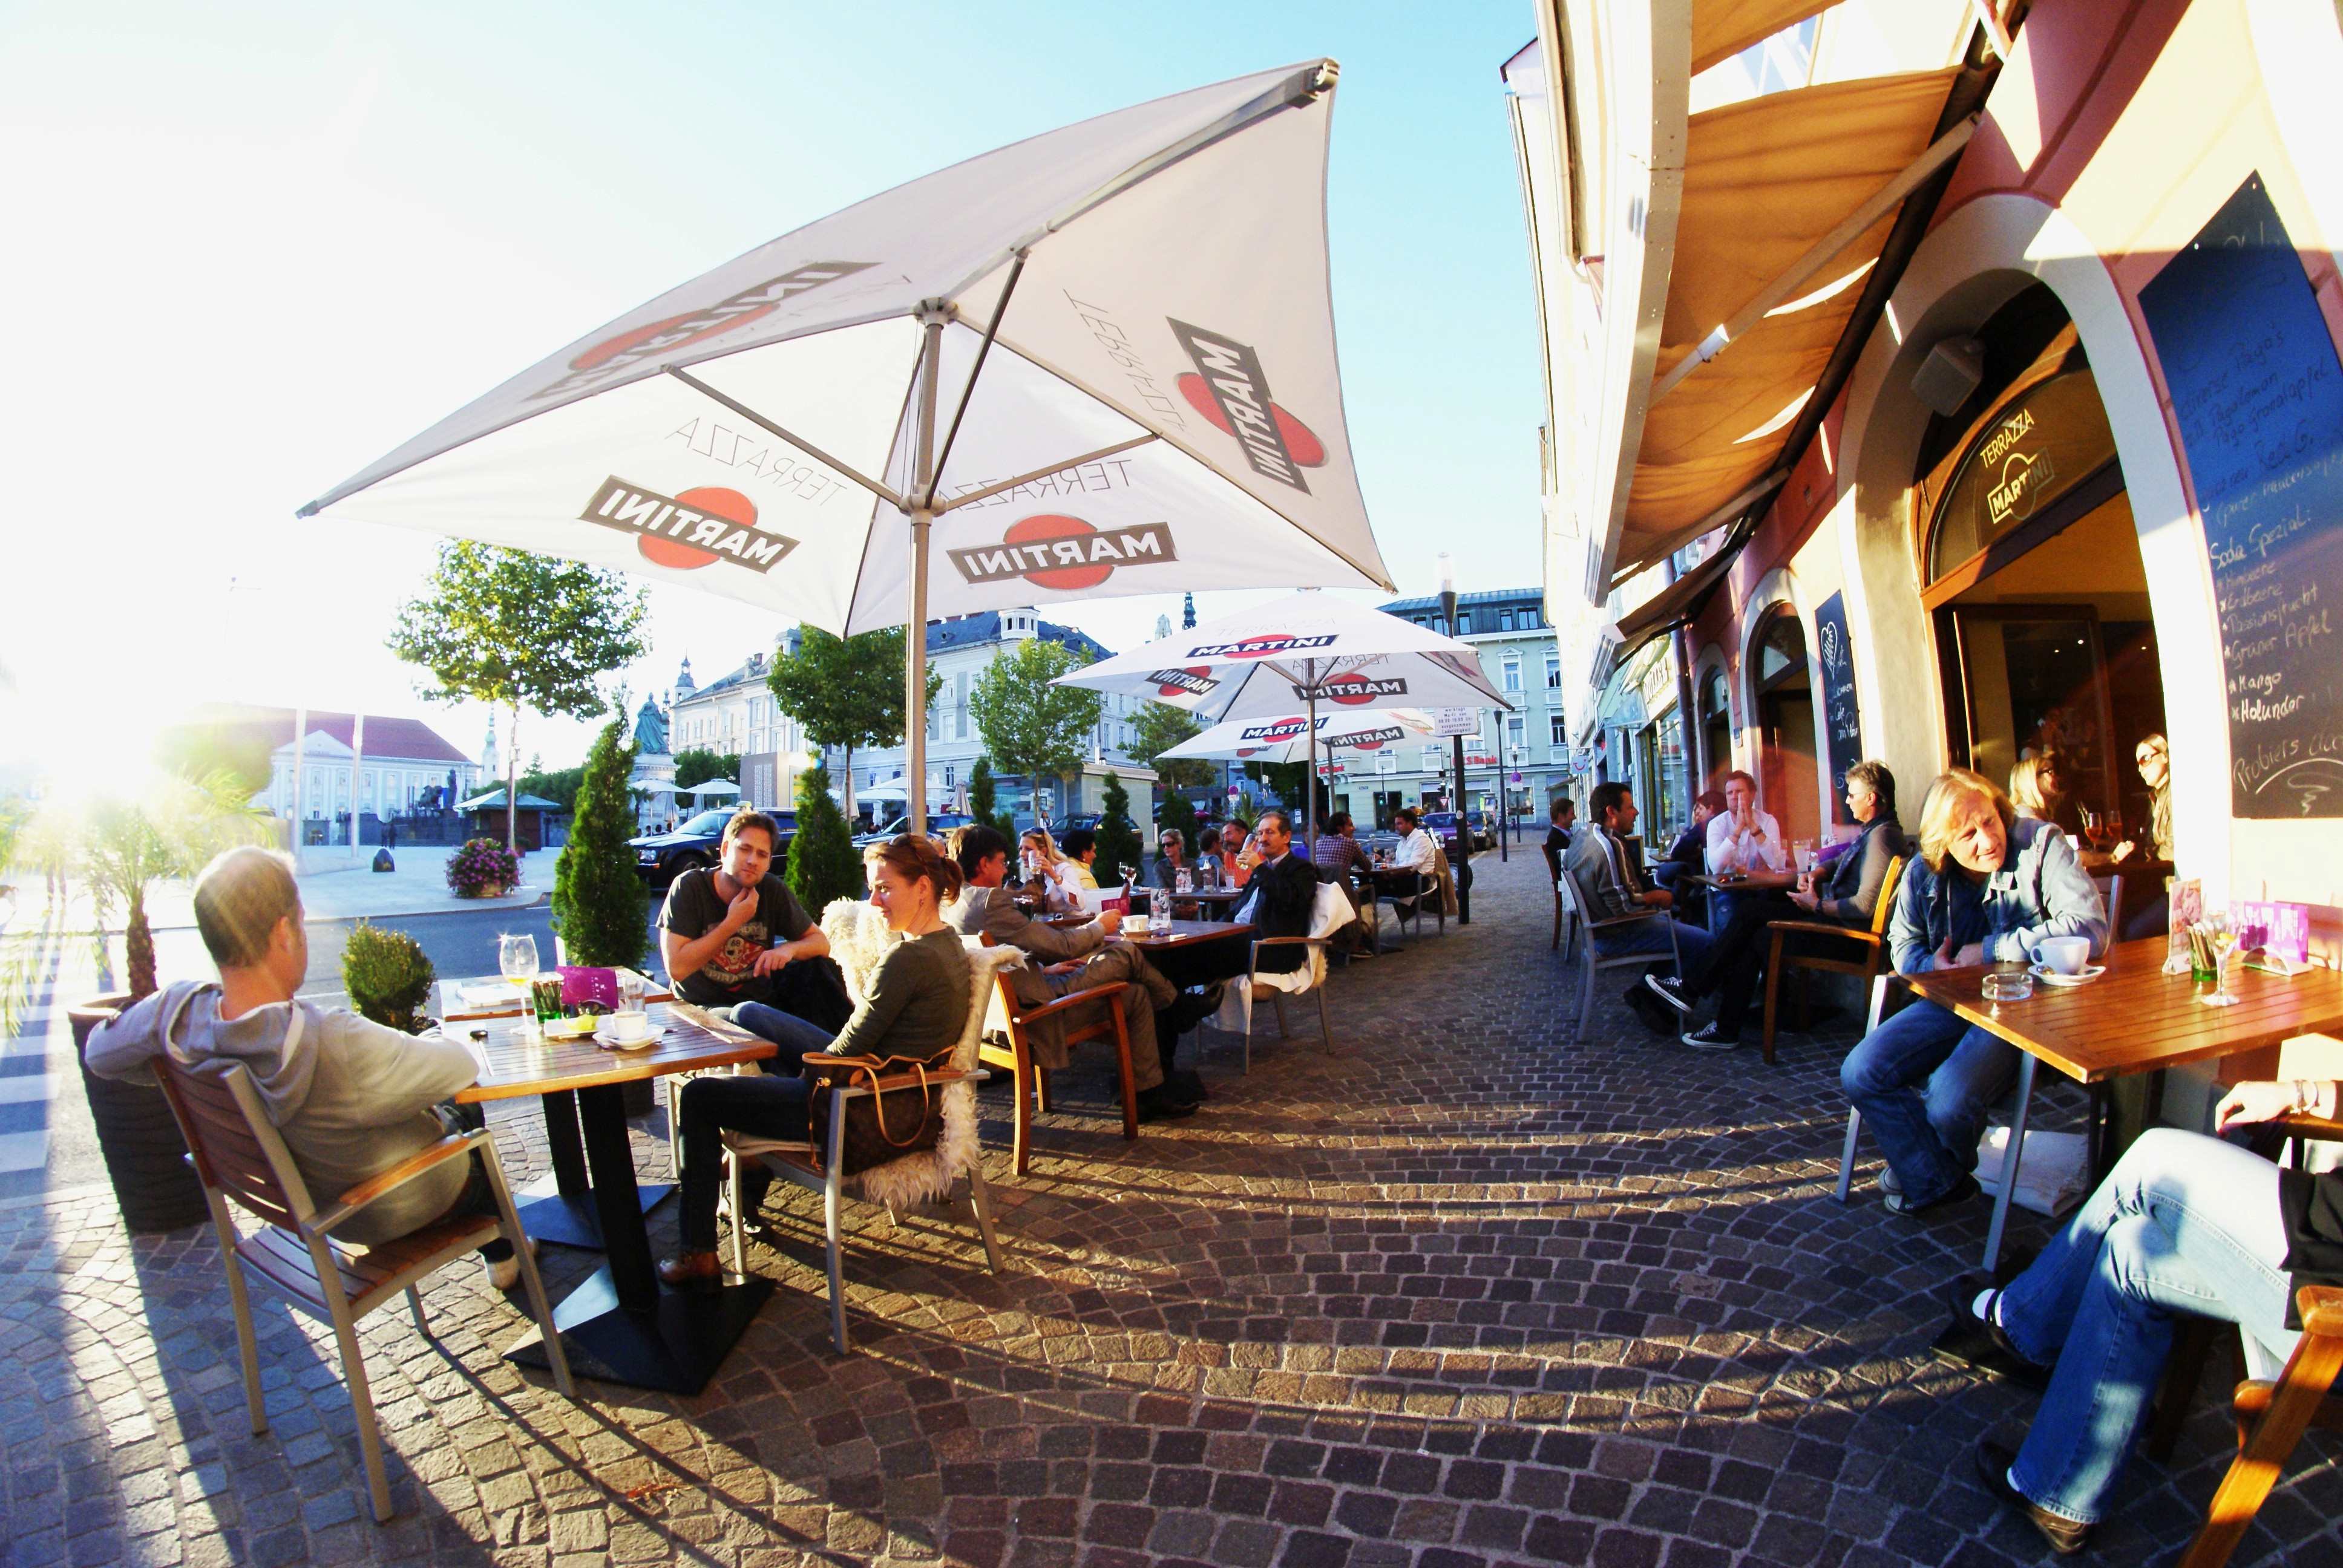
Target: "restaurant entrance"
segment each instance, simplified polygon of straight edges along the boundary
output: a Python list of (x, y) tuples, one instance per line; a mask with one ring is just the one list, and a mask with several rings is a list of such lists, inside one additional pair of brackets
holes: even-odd
[[(1926, 528), (1923, 601), (1933, 616), (1952, 760), (2009, 788), (2015, 772), (2042, 789), (2042, 813), (2095, 849), (2107, 848), (2147, 821), (2147, 792), (2129, 763), (2138, 740), (2165, 729), (2162, 679), (2144, 563), (2107, 418), (2072, 327), (2036, 313), (2026, 324), (2039, 348), (1948, 444), (1920, 484)], [(2022, 295), (1997, 321), (2029, 303)]]
[(1818, 792), (1815, 712), (1805, 635), (1795, 608), (1784, 603), (1771, 610), (1755, 639), (1754, 694), (1760, 739), (1759, 783), (1762, 804), (1774, 815), (1785, 836), (1813, 836), (1825, 819)]

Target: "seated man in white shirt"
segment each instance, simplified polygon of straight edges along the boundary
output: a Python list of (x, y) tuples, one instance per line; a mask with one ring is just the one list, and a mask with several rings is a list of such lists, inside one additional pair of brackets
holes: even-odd
[(1727, 809), (1711, 818), (1706, 831), (1706, 861), (1711, 875), (1783, 871), (1787, 862), (1787, 849), (1775, 817), (1756, 806), (1756, 783), (1751, 774), (1736, 769), (1727, 774), (1724, 789)]
[[(1421, 826), (1421, 812), (1414, 807), (1401, 807), (1395, 811), (1393, 821), (1403, 839), (1393, 853), (1391, 868), (1396, 870), (1413, 870), (1428, 879), (1436, 877), (1435, 841), (1432, 834)], [(1411, 898), (1396, 901), (1395, 912), (1396, 917), (1404, 920), (1412, 911), (1416, 900)]]

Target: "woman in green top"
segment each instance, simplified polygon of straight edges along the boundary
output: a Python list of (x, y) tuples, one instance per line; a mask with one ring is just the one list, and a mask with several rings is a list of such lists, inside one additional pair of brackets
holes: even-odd
[[(926, 837), (907, 835), (864, 851), (871, 900), (900, 940), (883, 959), (865, 997), (834, 1040), (807, 1026), (806, 1039), (784, 1041), (773, 1070), (752, 1076), (697, 1078), (683, 1088), (679, 1121), (683, 1145), (679, 1253), (659, 1263), (660, 1278), (671, 1286), (716, 1282), (721, 1277), (716, 1248), (716, 1219), (722, 1160), (721, 1134), (729, 1129), (774, 1140), (804, 1140), (809, 1135), (809, 1101), (814, 1085), (798, 1073), (803, 1053), (934, 1058), (959, 1044), (970, 1008), (970, 966), (960, 936), (941, 919), (940, 910), (960, 890), (960, 869)], [(743, 1172), (743, 1208), (752, 1213), (762, 1203), (764, 1173), (753, 1166), (757, 1180)]]

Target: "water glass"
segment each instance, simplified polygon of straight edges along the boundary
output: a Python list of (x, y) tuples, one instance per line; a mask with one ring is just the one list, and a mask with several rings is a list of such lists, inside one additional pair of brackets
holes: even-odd
[(1802, 879), (1811, 872), (1815, 856), (1815, 844), (1813, 839), (1800, 839), (1793, 841), (1793, 854), (1795, 869)]
[(641, 975), (629, 971), (622, 971), (618, 979), (619, 1011), (637, 1012), (644, 1010), (647, 982)]

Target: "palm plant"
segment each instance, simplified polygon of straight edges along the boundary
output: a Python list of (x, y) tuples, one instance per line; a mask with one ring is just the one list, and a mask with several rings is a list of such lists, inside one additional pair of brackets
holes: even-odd
[(224, 769), (196, 779), (167, 771), (157, 774), (136, 796), (116, 796), (77, 802), (62, 825), (62, 840), (69, 863), (91, 892), (97, 918), (100, 967), (106, 966), (107, 930), (119, 912), (126, 944), (126, 989), (135, 1001), (157, 989), (153, 934), (147, 913), (148, 894), (158, 879), (193, 878), (217, 853), (231, 847), (271, 841), (268, 814), (250, 805), (247, 787)]

